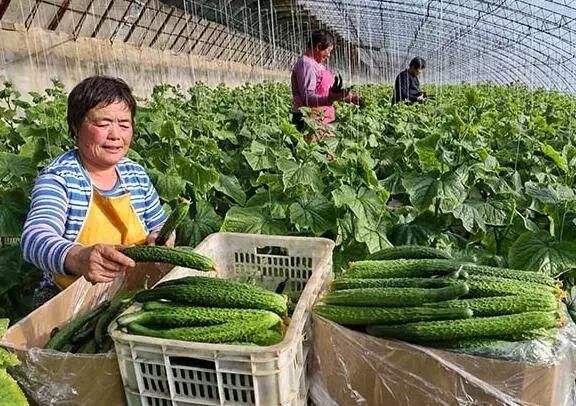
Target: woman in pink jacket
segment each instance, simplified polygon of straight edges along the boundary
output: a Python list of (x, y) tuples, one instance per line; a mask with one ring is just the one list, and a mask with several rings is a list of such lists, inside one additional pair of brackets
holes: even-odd
[(334, 74), (324, 65), (330, 56), (335, 42), (333, 35), (326, 30), (318, 30), (312, 32), (307, 51), (295, 64), (292, 71), (291, 82), (293, 99), (292, 112), (292, 122), (301, 131), (304, 127), (303, 114), (299, 109), (303, 107), (310, 107), (318, 121), (325, 124), (329, 124), (335, 121), (336, 117), (335, 110), (333, 103), (338, 100), (358, 104), (360, 100), (359, 96), (353, 93), (334, 88)]

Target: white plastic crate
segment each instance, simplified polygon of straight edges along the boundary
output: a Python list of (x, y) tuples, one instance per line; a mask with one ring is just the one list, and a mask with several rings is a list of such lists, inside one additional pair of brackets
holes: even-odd
[[(333, 242), (327, 239), (227, 233), (217, 233), (209, 236), (197, 247), (197, 251), (212, 258), (217, 263), (218, 277), (240, 280), (256, 280), (260, 285), (273, 289), (288, 277), (287, 289), (302, 291), (283, 341), (277, 345), (266, 347), (256, 347), (237, 345), (194, 343), (132, 335), (116, 330), (114, 323), (110, 328), (114, 342), (127, 399), (128, 405), (179, 405), (256, 405), (260, 406), (287, 405), (306, 405), (308, 389), (306, 374), (307, 355), (310, 348), (311, 319), (310, 312), (314, 302), (331, 275)], [(178, 278), (199, 272), (184, 268), (175, 268), (163, 280)]]

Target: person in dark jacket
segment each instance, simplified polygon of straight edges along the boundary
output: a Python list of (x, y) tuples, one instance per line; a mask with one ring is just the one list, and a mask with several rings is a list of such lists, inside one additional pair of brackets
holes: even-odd
[(409, 68), (402, 71), (396, 78), (394, 86), (393, 104), (403, 101), (411, 102), (412, 103), (425, 101), (426, 97), (425, 93), (420, 90), (420, 83), (418, 77), (426, 67), (425, 61), (420, 57), (415, 57), (410, 61)]

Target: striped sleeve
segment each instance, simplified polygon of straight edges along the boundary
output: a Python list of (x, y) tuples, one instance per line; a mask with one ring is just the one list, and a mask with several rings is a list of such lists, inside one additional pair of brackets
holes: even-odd
[(144, 217), (148, 230), (153, 231), (160, 229), (163, 224), (167, 219), (167, 216), (160, 202), (159, 196), (157, 192), (149, 178), (148, 179), (148, 186), (146, 191), (145, 200), (145, 206), (146, 208)]
[(24, 226), (21, 241), (24, 259), (46, 272), (65, 274), (64, 261), (68, 251), (76, 244), (62, 237), (64, 233), (68, 208), (68, 199), (66, 183), (62, 177), (49, 173), (40, 174), (32, 191), (31, 204)]

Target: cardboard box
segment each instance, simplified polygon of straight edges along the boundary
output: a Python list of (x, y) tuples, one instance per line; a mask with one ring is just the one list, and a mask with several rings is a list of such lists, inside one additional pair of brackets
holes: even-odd
[(82, 277), (65, 290), (11, 327), (0, 342), (0, 345), (14, 351), (23, 364), (11, 371), (30, 397), (41, 405), (106, 405), (113, 406), (125, 404), (124, 390), (115, 354), (78, 355), (42, 349), (48, 340), (53, 328), (63, 326), (72, 318), (78, 314), (87, 312), (119, 291), (131, 290), (142, 286), (147, 279), (149, 286), (155, 283), (170, 270), (171, 266), (159, 264), (139, 264), (136, 269), (127, 274), (125, 278), (111, 283), (92, 285)]
[(312, 397), (318, 405), (373, 405), (377, 406), (476, 405), (496, 406), (503, 405), (527, 405), (573, 406), (574, 377), (572, 345), (556, 365), (535, 365), (498, 360), (431, 349), (396, 341), (377, 338), (339, 326), (322, 318), (314, 316), (314, 353), (312, 365)]

